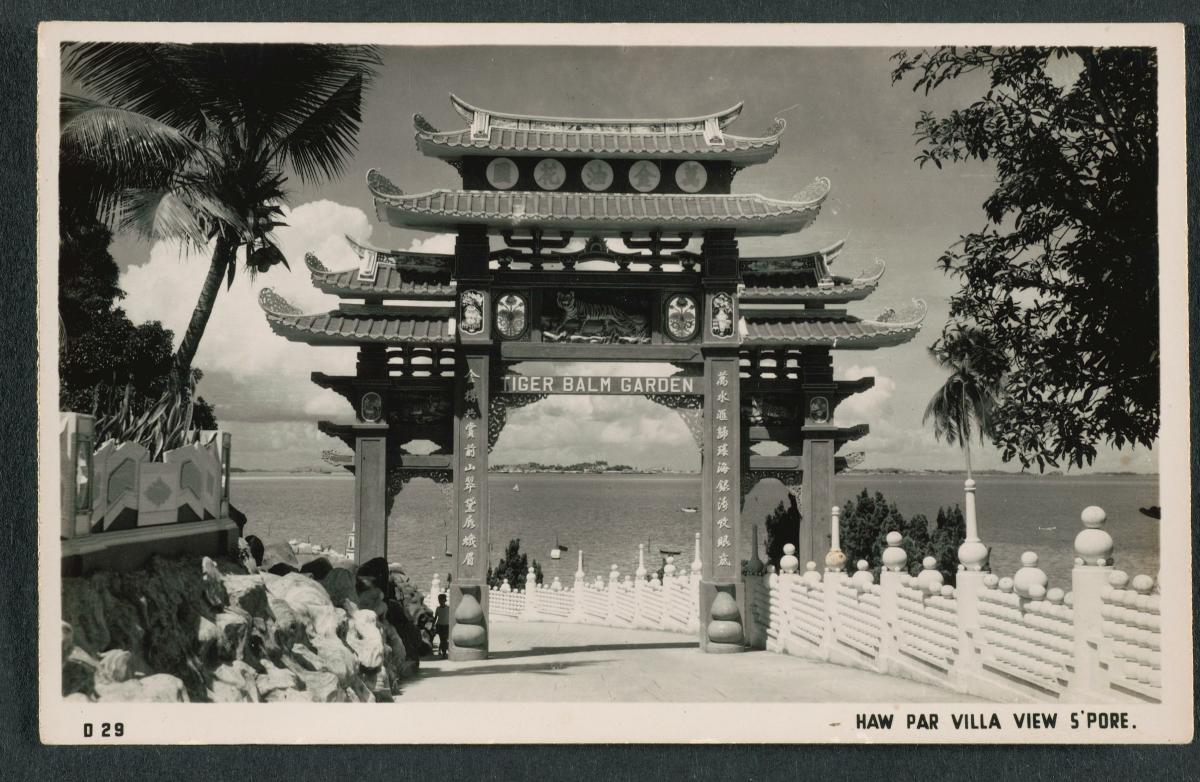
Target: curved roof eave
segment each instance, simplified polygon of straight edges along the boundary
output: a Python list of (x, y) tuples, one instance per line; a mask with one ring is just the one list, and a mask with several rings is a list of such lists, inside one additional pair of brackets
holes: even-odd
[(476, 112), (518, 121), (535, 121), (553, 123), (610, 124), (643, 124), (704, 122), (709, 119), (717, 119), (722, 129), (739, 117), (744, 107), (743, 101), (723, 110), (691, 117), (663, 118), (595, 118), (529, 115), (495, 111), (475, 106), (450, 93), (451, 106), (465, 121), (471, 121)]

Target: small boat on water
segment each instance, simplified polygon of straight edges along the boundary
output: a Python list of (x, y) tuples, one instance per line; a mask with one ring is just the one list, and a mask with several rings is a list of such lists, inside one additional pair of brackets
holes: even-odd
[(683, 506), (685, 507), (680, 507), (680, 511), (684, 513), (697, 513), (698, 509), (693, 506)]
[(512, 491), (515, 492), (519, 492), (520, 490), (519, 486), (518, 484), (514, 484), (513, 488), (512, 486)]
[(1057, 529), (1057, 527), (1056, 526), (1046, 527), (1040, 527), (1039, 525), (1038, 529), (1041, 531), (1053, 531)]

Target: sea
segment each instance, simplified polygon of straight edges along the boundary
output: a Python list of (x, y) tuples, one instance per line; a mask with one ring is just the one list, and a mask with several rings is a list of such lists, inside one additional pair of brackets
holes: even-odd
[[(701, 478), (697, 475), (653, 474), (492, 474), (489, 479), (491, 509), (490, 562), (498, 561), (510, 539), (519, 538), (522, 550), (542, 565), (546, 584), (557, 576), (565, 587), (572, 583), (581, 551), (587, 580), (606, 575), (615, 563), (620, 574), (633, 573), (638, 564), (638, 544), (645, 544), (647, 568), (656, 569), (664, 551), (677, 551), (676, 564), (686, 566), (693, 560), (694, 537), (700, 527), (700, 514), (682, 510), (700, 506)], [(976, 477), (980, 537), (992, 547), (991, 568), (998, 575), (1011, 575), (1020, 566), (1021, 553), (1034, 550), (1052, 586), (1070, 589), (1074, 537), (1081, 528), (1080, 512), (1089, 505), (1100, 505), (1108, 514), (1107, 531), (1114, 537), (1116, 566), (1130, 574), (1158, 574), (1161, 530), (1187, 536), (1188, 519), (1151, 519), (1138, 508), (1160, 505), (1158, 478), (1153, 475), (1073, 475), (983, 474)], [(349, 475), (280, 475), (251, 473), (232, 476), (231, 500), (249, 519), (246, 531), (268, 541), (301, 540), (345, 550), (353, 512), (353, 477)], [(389, 518), (389, 560), (399, 563), (419, 587), (426, 590), (435, 572), (445, 581), (452, 568), (453, 527), (448, 492), (428, 479), (417, 479), (403, 486)], [(933, 522), (939, 507), (963, 503), (963, 478), (944, 474), (848, 473), (838, 475), (835, 486), (839, 505), (864, 490), (881, 492), (906, 518), (922, 512)], [(746, 498), (742, 516), (743, 552), (749, 552), (753, 526), (758, 526), (760, 554), (765, 544), (764, 520), (787, 494), (776, 481), (761, 481)], [(556, 544), (563, 552), (558, 560), (551, 558)]]

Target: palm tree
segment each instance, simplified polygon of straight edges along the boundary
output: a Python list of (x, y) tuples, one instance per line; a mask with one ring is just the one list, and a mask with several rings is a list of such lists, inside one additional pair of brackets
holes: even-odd
[(327, 45), (88, 43), (68, 45), (64, 51), (65, 82), (83, 94), (62, 94), (60, 139), (63, 186), (111, 226), (136, 229), (144, 237), (179, 239), (193, 247), (211, 249), (211, 263), (189, 323), (172, 361), (172, 385), (179, 390), (188, 384), (191, 366), (224, 279), (231, 286), (241, 250), (250, 275), (287, 263), (271, 234), (280, 225), (289, 171), (308, 184), (339, 175), (354, 148), (361, 121), (362, 96), (380, 62), (376, 48)]
[(950, 371), (950, 375), (929, 401), (924, 413), (923, 423), (933, 422), (935, 437), (951, 445), (960, 444), (964, 452), (968, 480), (972, 477), (970, 441), (976, 434), (981, 442), (995, 434), (995, 413), (1000, 403), (1001, 383), (995, 357), (987, 349), (979, 332), (963, 327), (947, 334), (930, 348), (930, 354), (941, 365)]

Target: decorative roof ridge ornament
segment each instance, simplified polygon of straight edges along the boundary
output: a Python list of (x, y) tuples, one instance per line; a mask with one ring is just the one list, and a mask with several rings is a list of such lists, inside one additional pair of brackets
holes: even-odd
[(864, 462), (866, 457), (864, 451), (854, 451), (846, 454), (844, 458), (845, 460), (845, 469), (852, 469), (860, 465)]
[(403, 191), (377, 169), (371, 167), (366, 174), (366, 180), (369, 191), (376, 195), (383, 197), (396, 197), (404, 195)]
[(322, 262), (314, 252), (307, 252), (305, 255), (305, 263), (310, 272), (315, 275), (323, 275), (328, 274), (330, 270)]
[(814, 180), (804, 187), (793, 196), (790, 201), (801, 203), (822, 203), (831, 190), (832, 185), (830, 179), (826, 177), (816, 177)]
[(823, 258), (825, 265), (831, 265), (841, 254), (845, 246), (846, 239), (844, 238), (825, 248), (818, 251), (818, 253)]
[(271, 287), (265, 287), (260, 290), (257, 298), (260, 307), (268, 316), (283, 317), (299, 317), (304, 315), (303, 311), (278, 294)]
[(786, 119), (781, 117), (775, 117), (771, 123), (763, 133), (761, 138), (768, 139), (781, 137), (786, 129), (787, 125)]
[(926, 302), (921, 299), (912, 299), (911, 304), (906, 305), (899, 310), (892, 308), (885, 309), (882, 313), (873, 320), (865, 320), (861, 322), (875, 325), (880, 325), (890, 329), (899, 330), (919, 328), (927, 314), (928, 310)]
[(477, 114), (484, 114), (493, 119), (538, 122), (558, 124), (615, 125), (642, 124), (671, 124), (690, 123), (701, 124), (710, 119), (715, 119), (722, 130), (738, 118), (744, 107), (744, 102), (740, 102), (724, 110), (686, 117), (632, 118), (600, 118), (534, 115), (500, 112), (475, 106), (450, 93), (449, 97), (453, 108), (465, 121), (473, 122)]
[(857, 285), (867, 285), (877, 283), (882, 277), (886, 271), (886, 262), (881, 258), (877, 257), (873, 259), (873, 266), (874, 272), (864, 268), (860, 273), (850, 280), (850, 284)]
[(414, 128), (420, 132), (430, 134), (439, 134), (441, 131), (430, 123), (424, 116), (419, 113), (414, 113), (412, 118), (413, 120)]

